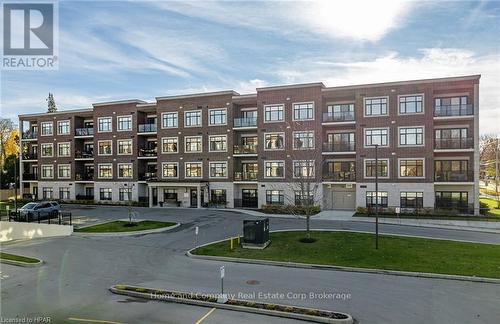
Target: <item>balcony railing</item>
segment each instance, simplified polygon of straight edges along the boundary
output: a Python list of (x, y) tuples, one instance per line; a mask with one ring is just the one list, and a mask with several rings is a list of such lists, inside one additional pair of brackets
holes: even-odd
[(23, 173), (23, 177), (22, 175), (23, 180), (38, 180), (38, 174), (28, 173)]
[(355, 151), (355, 142), (339, 142), (341, 143), (325, 142), (327, 143), (323, 143), (323, 151), (326, 152), (351, 152)]
[(338, 182), (355, 182), (356, 180), (356, 176), (355, 172), (349, 171), (330, 172), (326, 171), (323, 175), (323, 179), (326, 180)]
[(90, 181), (94, 180), (94, 174), (92, 173), (76, 173), (75, 176), (75, 180), (78, 181)]
[(257, 117), (246, 117), (242, 118), (234, 118), (234, 127), (253, 127), (257, 126)]
[(76, 200), (94, 200), (94, 195), (76, 195)]
[(332, 113), (323, 113), (323, 122), (335, 122), (354, 121), (355, 119), (354, 112), (334, 112)]
[(155, 148), (149, 148), (145, 147), (147, 148), (139, 148), (138, 152), (138, 156), (143, 157), (156, 157), (157, 155), (157, 149)]
[(29, 131), (24, 131), (22, 135), (22, 139), (36, 139), (37, 137), (37, 132)]
[(435, 139), (435, 149), (468, 149), (473, 148), (473, 138), (456, 138), (452, 139)]
[(459, 104), (457, 105), (447, 105), (435, 106), (434, 111), (434, 116), (436, 117), (455, 116), (466, 116), (473, 115), (474, 113), (472, 104)]
[(436, 171), (435, 174), (434, 181), (437, 182), (470, 182), (474, 179), (472, 170), (468, 170), (470, 171)]
[(157, 180), (157, 172), (147, 172), (139, 174), (139, 178), (138, 176), (139, 181), (153, 181)]
[(94, 135), (94, 128), (92, 127), (89, 127), (85, 128), (76, 128), (75, 131), (75, 136), (90, 136)]
[(93, 151), (76, 151), (75, 154), (75, 158), (93, 158)]
[(237, 181), (257, 181), (257, 176), (258, 176), (257, 172), (235, 172), (234, 175), (234, 180)]
[(233, 150), (233, 154), (256, 154), (257, 152), (257, 145), (234, 145)]
[(23, 155), (23, 159), (26, 160), (36, 160), (38, 158), (38, 154), (36, 153), (24, 153)]
[(155, 132), (157, 131), (157, 125), (155, 124), (139, 124), (138, 127), (138, 133), (142, 133)]

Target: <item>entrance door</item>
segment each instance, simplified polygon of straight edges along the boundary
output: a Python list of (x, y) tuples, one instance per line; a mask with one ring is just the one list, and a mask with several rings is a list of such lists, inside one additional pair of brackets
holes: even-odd
[(197, 189), (190, 189), (190, 207), (197, 207)]
[(258, 208), (258, 202), (257, 189), (242, 189), (242, 207), (251, 208)]
[(333, 209), (355, 209), (355, 192), (351, 191), (335, 191), (334, 190), (332, 199), (333, 203)]

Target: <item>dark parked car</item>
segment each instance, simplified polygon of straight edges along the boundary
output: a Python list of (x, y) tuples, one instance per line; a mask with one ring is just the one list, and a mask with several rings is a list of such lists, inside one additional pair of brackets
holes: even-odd
[(35, 221), (39, 219), (57, 218), (60, 210), (60, 206), (58, 202), (52, 201), (43, 201), (41, 202), (32, 202), (28, 203), (19, 209), (16, 217), (18, 221)]

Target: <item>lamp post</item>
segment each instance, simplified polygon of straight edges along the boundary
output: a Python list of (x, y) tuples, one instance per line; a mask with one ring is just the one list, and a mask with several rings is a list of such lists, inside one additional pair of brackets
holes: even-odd
[(18, 162), (16, 158), (14, 160), (14, 189), (15, 193), (14, 198), (14, 209), (17, 213), (17, 162)]
[(375, 144), (375, 212), (376, 220), (375, 225), (376, 237), (376, 245), (375, 247), (378, 251), (378, 198), (379, 200), (378, 193), (378, 173), (379, 169), (378, 164), (378, 144)]

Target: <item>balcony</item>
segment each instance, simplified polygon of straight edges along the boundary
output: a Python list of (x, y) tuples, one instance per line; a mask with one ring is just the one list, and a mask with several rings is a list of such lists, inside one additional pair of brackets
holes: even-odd
[(245, 117), (241, 118), (234, 118), (234, 126), (235, 128), (248, 127), (256, 127), (257, 125), (257, 117)]
[(139, 124), (138, 127), (138, 133), (153, 133), (157, 131), (157, 125), (155, 124), (150, 123), (146, 124)]
[(333, 172), (325, 171), (323, 175), (323, 179), (326, 180), (336, 182), (355, 182), (356, 180), (356, 176), (355, 172), (351, 171), (343, 171)]
[(23, 173), (23, 176), (22, 174), (23, 181), (30, 180), (38, 180), (38, 174), (34, 173), (36, 174), (30, 173)]
[(37, 160), (38, 156), (38, 154), (36, 153), (24, 153), (23, 156), (23, 160)]
[(355, 142), (341, 142), (337, 143), (331, 142), (325, 142), (327, 143), (323, 143), (323, 152), (355, 152)]
[(94, 174), (92, 173), (76, 173), (75, 176), (75, 181), (93, 181), (94, 179)]
[(37, 137), (37, 132), (31, 131), (26, 131), (22, 133), (22, 139), (36, 139)]
[(474, 171), (471, 170), (467, 171), (436, 171), (435, 174), (434, 181), (437, 182), (473, 182), (474, 180), (473, 172)]
[(234, 181), (257, 181), (257, 176), (258, 176), (257, 172), (235, 172), (234, 175)]
[(138, 156), (141, 157), (157, 157), (157, 149), (155, 148), (142, 147), (144, 148), (139, 148), (138, 152)]
[(474, 114), (473, 108), (473, 104), (459, 104), (455, 105), (447, 105), (435, 106), (434, 111), (434, 116), (437, 117), (445, 117), (466, 116), (470, 116)]
[(253, 144), (248, 144), (244, 145), (234, 145), (233, 150), (233, 154), (243, 154), (241, 155), (248, 154), (257, 154), (257, 145)]
[(473, 140), (473, 138), (454, 138), (452, 139), (435, 139), (435, 149), (472, 149), (474, 145)]
[(75, 131), (75, 136), (92, 136), (94, 135), (94, 131), (93, 127), (89, 127), (85, 128), (76, 128)]
[(75, 154), (75, 159), (91, 159), (95, 156), (93, 156), (93, 151), (76, 151)]
[(147, 172), (139, 174), (138, 180), (141, 181), (156, 181), (157, 179), (157, 172)]
[(323, 122), (340, 122), (355, 121), (355, 119), (354, 112), (329, 112), (327, 113), (323, 113)]

